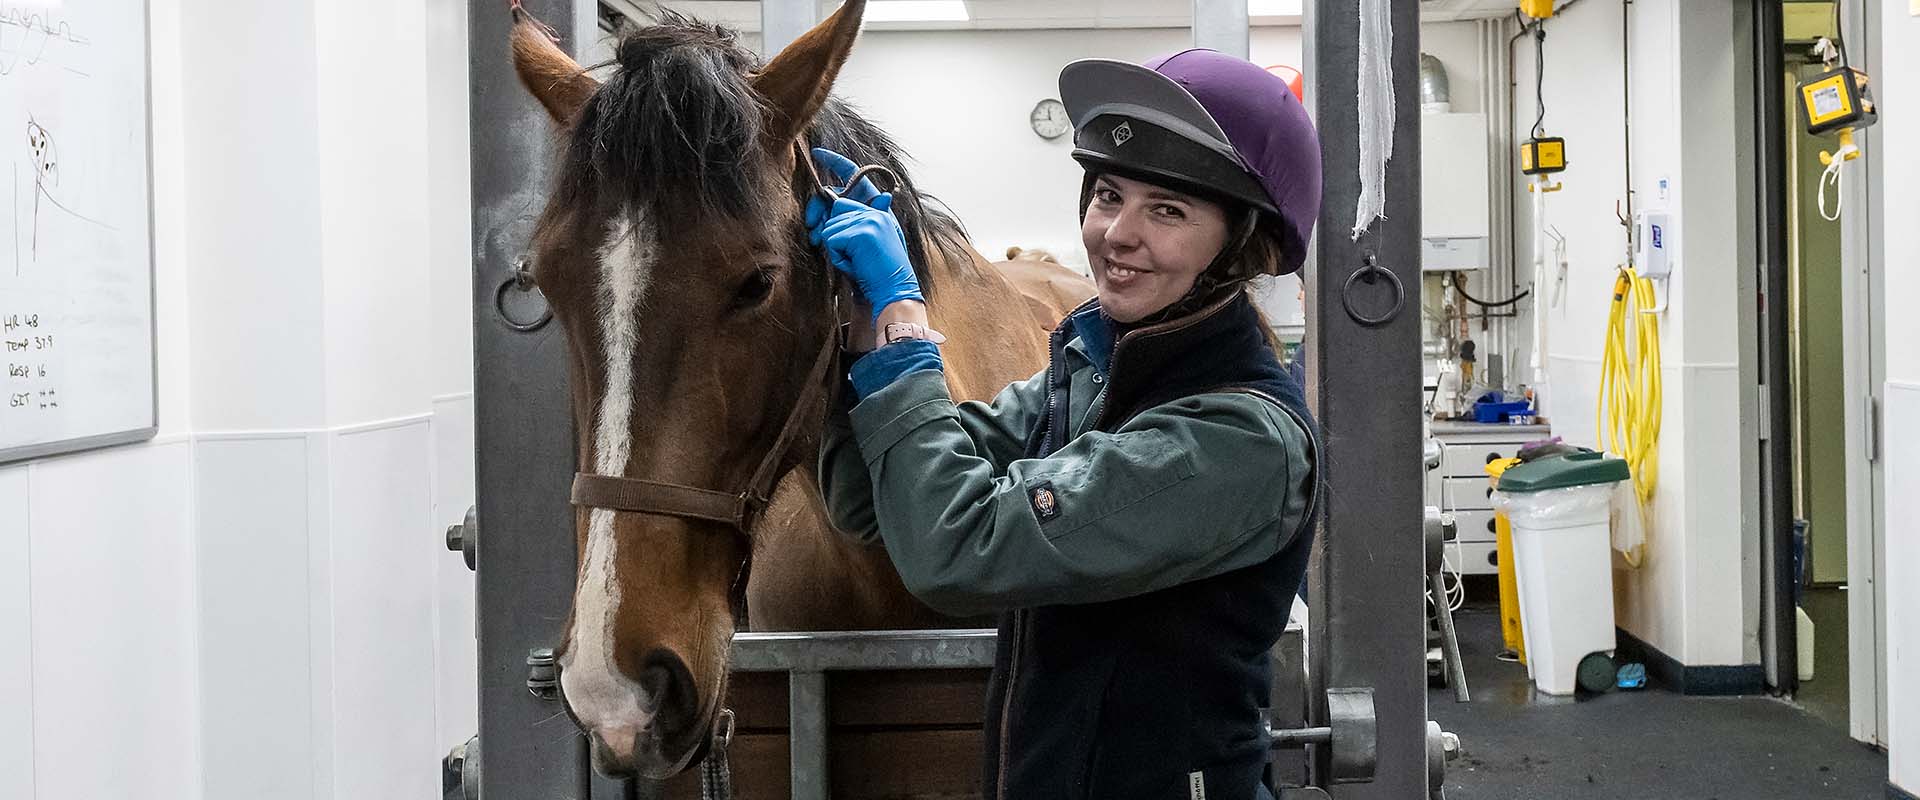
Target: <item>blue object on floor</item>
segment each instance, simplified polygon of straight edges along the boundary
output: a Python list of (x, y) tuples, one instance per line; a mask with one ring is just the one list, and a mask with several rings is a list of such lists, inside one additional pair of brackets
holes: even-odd
[(1639, 663), (1629, 663), (1621, 666), (1617, 674), (1617, 687), (1621, 689), (1640, 689), (1646, 686), (1646, 670), (1644, 665)]

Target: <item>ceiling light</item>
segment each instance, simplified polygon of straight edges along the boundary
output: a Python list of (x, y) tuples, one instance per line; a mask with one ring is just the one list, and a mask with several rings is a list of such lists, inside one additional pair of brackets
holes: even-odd
[(962, 22), (971, 20), (964, 0), (874, 0), (868, 4), (864, 17), (868, 22)]
[(1302, 0), (1249, 0), (1248, 7), (1249, 16), (1299, 16), (1303, 14), (1303, 5)]

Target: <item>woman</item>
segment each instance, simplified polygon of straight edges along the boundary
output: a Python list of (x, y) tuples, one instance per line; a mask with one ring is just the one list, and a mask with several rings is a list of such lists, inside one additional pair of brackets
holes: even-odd
[[(833, 522), (851, 536), (882, 540), (907, 587), (932, 607), (954, 614), (1001, 613), (998, 651), (989, 692), (985, 786), (993, 798), (1262, 798), (1269, 650), (1281, 633), (1305, 568), (1317, 503), (1316, 438), (1297, 384), (1286, 375), (1244, 287), (1252, 276), (1297, 271), (1318, 212), (1320, 185), (1318, 140), (1303, 108), (1280, 79), (1243, 60), (1193, 49), (1142, 66), (1107, 60), (1075, 61), (1060, 75), (1061, 95), (1076, 125), (1076, 159), (1083, 165), (1082, 234), (1099, 293), (1053, 332), (1049, 368), (1000, 392), (990, 404), (951, 402), (944, 383), (938, 345), (888, 197), (863, 183), (830, 208), (818, 200), (807, 212), (814, 239), (855, 283), (872, 310), (877, 335), (853, 335), (850, 382), (823, 438), (820, 478)], [(823, 165), (844, 179), (853, 166), (835, 153), (815, 151)]]

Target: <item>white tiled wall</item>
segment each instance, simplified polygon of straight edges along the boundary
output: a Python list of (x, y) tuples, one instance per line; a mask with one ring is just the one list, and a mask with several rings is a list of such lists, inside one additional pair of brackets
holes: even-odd
[(477, 730), (472, 574), (440, 541), (445, 522), (458, 520), (472, 499), (472, 397), (460, 394), (435, 401), (439, 414), (344, 430), (210, 434), (0, 468), (0, 642), (0, 789), (0, 799), (39, 800), (112, 797), (307, 800), (438, 796), (440, 756)]
[(437, 761), (444, 751), (435, 740), (434, 617), (436, 537), (429, 523), (430, 422), (424, 418), (401, 424), (335, 434), (330, 448), (332, 604), (333, 796), (337, 798), (430, 797), (439, 791)]
[(183, 441), (117, 449), (38, 462), (28, 468), (28, 580), (30, 584), (34, 798), (138, 797), (171, 800), (199, 797), (199, 693), (190, 446)]
[(35, 798), (33, 715), (35, 708), (33, 701), (29, 542), (29, 466), (18, 466), (0, 469), (0, 642), (13, 643), (0, 651), (0, 798)]
[(199, 575), (202, 738), (206, 800), (247, 800), (266, 797), (305, 800), (314, 798), (314, 766), (305, 754), (311, 751), (313, 688), (309, 666), (312, 656), (309, 620), (307, 438), (299, 434), (208, 439), (197, 442), (194, 451), (195, 522)]
[[(474, 573), (466, 567), (461, 555), (435, 547), (432, 553), (436, 585), (436, 631), (437, 743), (443, 752), (477, 734), (477, 643), (475, 639), (475, 594)], [(474, 418), (472, 394), (436, 398), (432, 429), (434, 464), (430, 532), (439, 532), (463, 519), (467, 509), (474, 504)]]

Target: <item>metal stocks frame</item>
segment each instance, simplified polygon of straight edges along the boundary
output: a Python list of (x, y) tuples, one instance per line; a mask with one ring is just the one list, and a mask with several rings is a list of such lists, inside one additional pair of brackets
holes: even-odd
[[(1307, 2), (1306, 45), (1310, 98), (1323, 143), (1326, 195), (1308, 277), (1309, 395), (1327, 435), (1328, 515), (1310, 571), (1311, 614), (1306, 724), (1329, 726), (1329, 687), (1372, 689), (1376, 765), (1373, 782), (1327, 786), (1332, 797), (1401, 799), (1429, 795), (1424, 622), (1417, 314), (1395, 292), (1418, 292), (1418, 12), (1413, 0), (1392, 3), (1392, 57), (1397, 119), (1387, 177), (1388, 215), (1356, 240), (1350, 237), (1358, 174), (1357, 66), (1359, 30), (1353, 3)], [(556, 705), (528, 689), (554, 677), (537, 652), (552, 647), (568, 611), (575, 567), (567, 496), (575, 458), (562, 333), (545, 321), (544, 304), (523, 276), (529, 235), (551, 180), (553, 129), (544, 111), (519, 87), (506, 46), (511, 20), (503, 0), (475, 0), (469, 12), (477, 509), (448, 536), (476, 564), (480, 742), (449, 760), (451, 797), (625, 800), (651, 791), (593, 775), (582, 739)], [(859, 668), (847, 652), (880, 653), (875, 667), (948, 647), (942, 659), (984, 665), (992, 634), (930, 631), (894, 640), (817, 638), (802, 643), (778, 634), (743, 634), (736, 653), (740, 669), (794, 669), (792, 703), (825, 706), (822, 694), (808, 691), (829, 668)], [(1246, 39), (1245, 0), (1196, 0), (1196, 37), (1230, 52)], [(818, 16), (817, 0), (762, 0), (767, 41), (790, 41)], [(521, 0), (526, 9), (561, 31), (593, 31), (595, 0)], [(824, 797), (824, 740), (795, 738), (796, 797)], [(1312, 760), (1323, 782), (1337, 771), (1324, 745)]]

